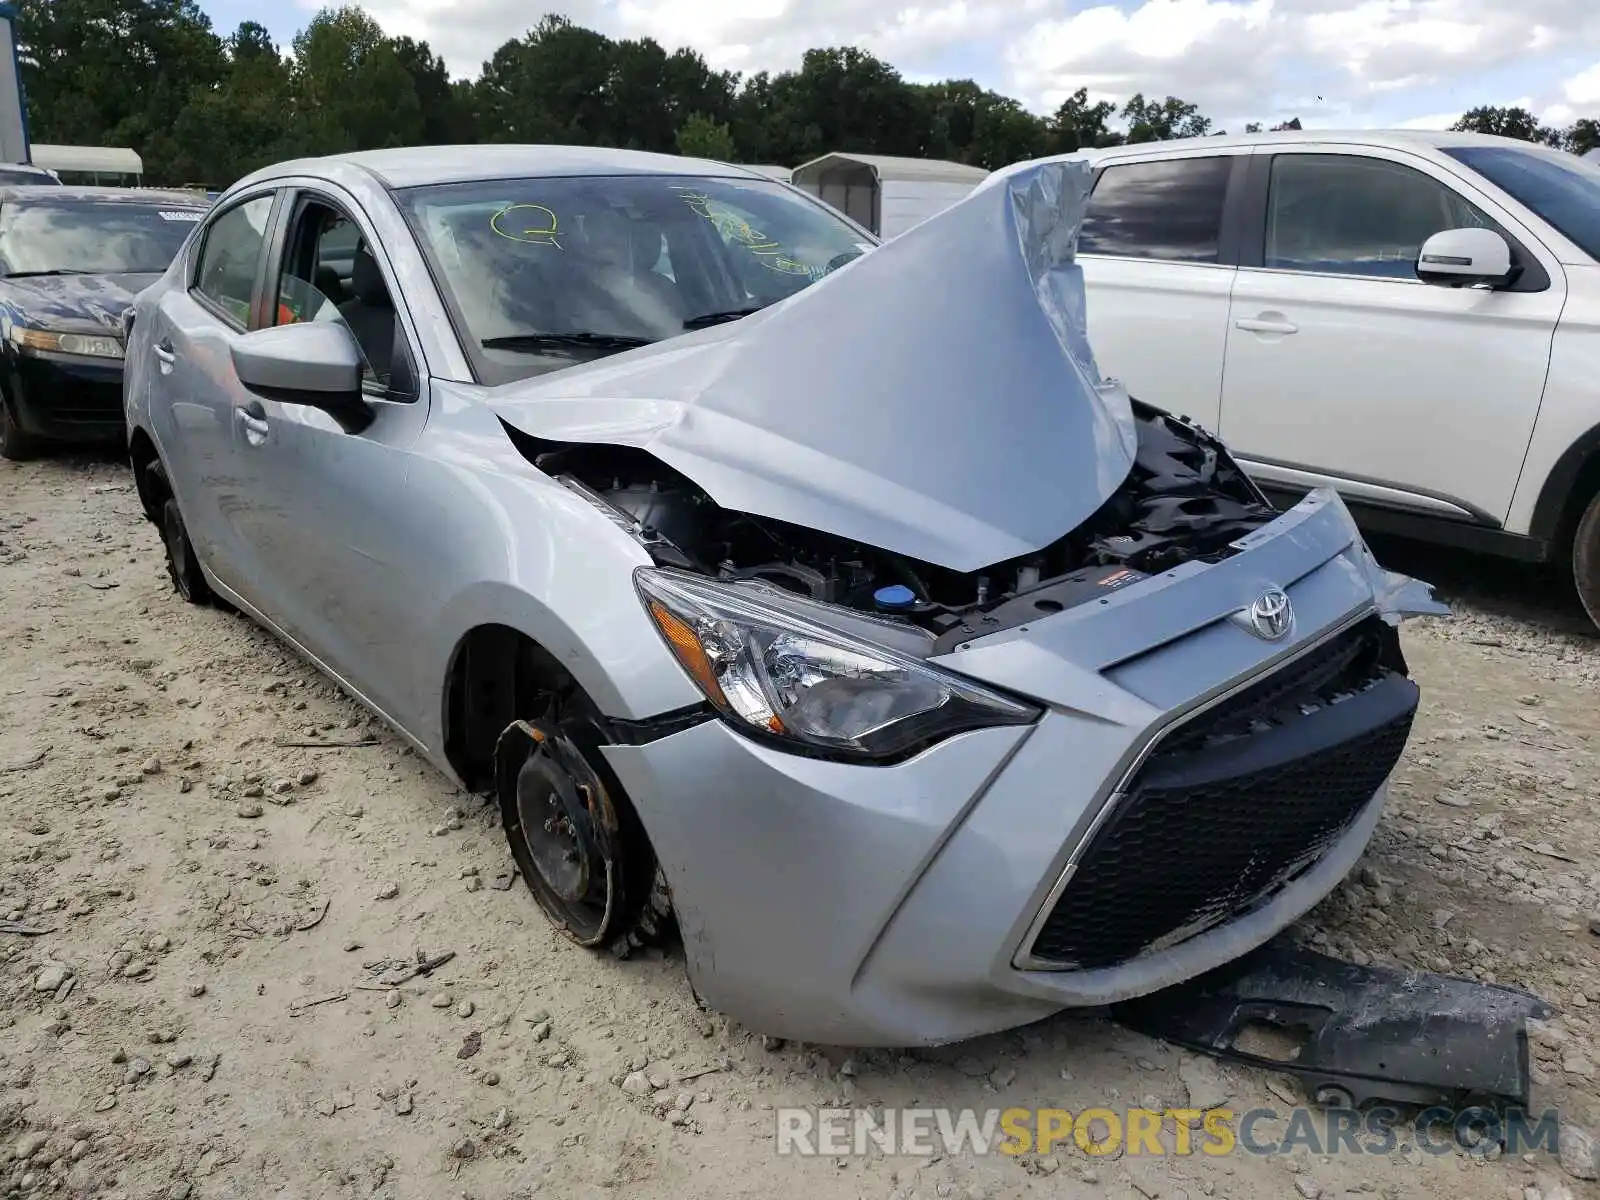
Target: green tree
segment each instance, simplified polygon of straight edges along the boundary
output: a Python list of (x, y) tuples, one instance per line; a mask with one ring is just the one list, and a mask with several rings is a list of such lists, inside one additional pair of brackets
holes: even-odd
[(1066, 153), (1118, 144), (1123, 140), (1120, 134), (1110, 129), (1108, 122), (1116, 115), (1116, 106), (1107, 100), (1089, 102), (1087, 88), (1081, 88), (1063, 101), (1049, 121), (1049, 136), (1053, 153)]
[(1582, 118), (1562, 133), (1562, 146), (1573, 154), (1584, 155), (1593, 149), (1600, 148), (1600, 122), (1592, 118)]
[(1520, 107), (1503, 107), (1481, 106), (1469, 110), (1451, 126), (1451, 130), (1474, 132), (1518, 139), (1553, 146), (1560, 145), (1561, 136), (1557, 131), (1541, 124), (1533, 114)]
[(1052, 146), (1049, 123), (1008, 97), (982, 88), (971, 80), (958, 80), (929, 85), (913, 86), (927, 126), (921, 152), (931, 157), (951, 159), (991, 169), (1051, 152)]
[(597, 32), (576, 25), (565, 17), (550, 15), (543, 18), (521, 39), (504, 43), (485, 66), (477, 87), (481, 137), (491, 141), (605, 144), (611, 133), (614, 42)]
[(696, 112), (690, 115), (676, 135), (677, 152), (687, 156), (727, 162), (736, 159), (735, 143), (728, 125)]
[(408, 37), (399, 37), (390, 43), (395, 57), (410, 78), (421, 114), (421, 142), (428, 144), (450, 144), (467, 143), (477, 140), (470, 85), (460, 86), (452, 82), (444, 61), (434, 53), (426, 42), (418, 42)]
[(1205, 136), (1211, 129), (1212, 121), (1199, 113), (1198, 106), (1169, 95), (1163, 101), (1146, 100), (1142, 93), (1136, 93), (1123, 107), (1121, 116), (1128, 123), (1127, 142), (1135, 143)]
[[(809, 49), (796, 69), (741, 77), (712, 70), (692, 48), (670, 50), (651, 38), (616, 41), (559, 15), (545, 15), (523, 35), (502, 45), (473, 80), (455, 79), (425, 41), (389, 36), (354, 4), (320, 10), (284, 54), (260, 24), (246, 21), (227, 39), (219, 38), (195, 0), (25, 0), (16, 27), (32, 134), (40, 141), (131, 146), (144, 157), (147, 182), (226, 184), (261, 165), (296, 156), (400, 145), (503, 141), (606, 145), (793, 165), (831, 150), (954, 159), (992, 169), (1023, 159), (1131, 142), (1202, 136), (1215, 130), (1196, 105), (1171, 95), (1156, 100), (1138, 92), (1119, 108), (1079, 88), (1046, 117), (967, 78), (911, 85), (892, 65), (857, 47)], [(1600, 146), (1600, 122), (1588, 117), (1558, 132), (1523, 108), (1483, 106), (1467, 111), (1454, 126), (1584, 152)], [(1298, 131), (1298, 117), (1269, 128)]]
[(915, 156), (925, 154), (930, 137), (926, 108), (916, 90), (890, 65), (857, 47), (813, 49), (805, 54), (799, 71), (754, 75), (741, 90), (731, 124), (739, 150), (745, 160), (796, 163), (832, 150)]
[(393, 42), (361, 8), (348, 6), (321, 10), (295, 39), (292, 83), (304, 153), (324, 154), (422, 143), (425, 130), (421, 104), (411, 74)]
[(29, 103), (30, 132), (36, 141), (131, 146), (143, 156), (148, 179), (169, 180), (181, 172), (180, 151), (173, 134), (175, 120), (196, 88), (218, 88), (227, 72), (227, 55), (209, 20), (192, 0), (31, 0), (21, 6), (16, 29), (23, 87)]
[(261, 25), (245, 21), (228, 41), (228, 65), (222, 82), (214, 87), (196, 86), (172, 126), (177, 151), (174, 174), (168, 181), (224, 187), (251, 171), (300, 153), (303, 141), (294, 116), (289, 66)]

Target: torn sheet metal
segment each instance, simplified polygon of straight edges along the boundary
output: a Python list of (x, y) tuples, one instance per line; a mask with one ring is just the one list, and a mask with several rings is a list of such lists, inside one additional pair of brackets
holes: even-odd
[[(1495, 1104), (1507, 1108), (1526, 1107), (1529, 1093), (1529, 1057), (1525, 1021), (1548, 1015), (1548, 1007), (1536, 997), (1511, 988), (1423, 972), (1343, 962), (1282, 938), (1241, 960), (1183, 984), (1114, 1007), (1113, 1015), (1120, 1023), (1146, 1035), (1237, 1062), (1298, 1075), (1319, 1103), (1355, 1107), (1376, 1099), (1407, 1104)], [(1294, 1059), (1278, 1059), (1235, 1049), (1236, 1040), (1250, 1026), (1269, 1026), (1305, 1036)]]
[(1391, 625), (1398, 625), (1405, 620), (1418, 616), (1450, 616), (1451, 608), (1435, 596), (1432, 585), (1420, 580), (1383, 568), (1363, 541), (1360, 545), (1360, 562), (1371, 586), (1379, 614)]
[(1081, 524), (1118, 488), (1133, 464), (1138, 435), (1126, 392), (1101, 378), (1085, 334), (1085, 284), (1073, 254), (1092, 175), (1082, 162), (1046, 161), (1014, 173), (1000, 186), (986, 187), (782, 302), (744, 319), (491, 391), (485, 399), (505, 421), (524, 433), (549, 441), (605, 443), (643, 448), (686, 475), (724, 507), (809, 527), (956, 570), (969, 571), (1040, 550)]

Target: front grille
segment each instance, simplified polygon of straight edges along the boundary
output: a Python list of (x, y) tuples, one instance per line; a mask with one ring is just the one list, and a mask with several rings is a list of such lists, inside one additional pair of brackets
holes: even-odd
[(1393, 631), (1377, 617), (1371, 617), (1321, 644), (1173, 731), (1160, 743), (1159, 754), (1164, 757), (1188, 753), (1228, 739), (1262, 731), (1300, 714), (1305, 707), (1325, 704), (1370, 685), (1381, 676), (1386, 665), (1394, 665), (1388, 654)]
[(63, 424), (103, 424), (123, 417), (123, 400), (119, 384), (79, 384), (64, 388), (46, 398), (46, 412), (51, 419)]
[(1087, 848), (1033, 944), (1033, 959), (1062, 967), (1088, 969), (1114, 966), (1149, 950), (1171, 946), (1258, 906), (1315, 864), (1351, 823), (1396, 765), (1407, 741), (1416, 705), (1417, 688), (1389, 665), (1387, 627), (1375, 622), (1348, 631), (1175, 730), (1142, 765)]

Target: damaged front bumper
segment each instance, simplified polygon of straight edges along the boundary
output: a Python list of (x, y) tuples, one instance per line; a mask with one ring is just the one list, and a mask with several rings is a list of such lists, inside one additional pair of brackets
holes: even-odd
[[(1404, 745), (1417, 702), (1390, 625), (1409, 613), (1444, 611), (1422, 590), (1376, 566), (1339, 498), (1323, 490), (1241, 540), (1240, 552), (1211, 565), (1195, 561), (1124, 587), (1099, 600), (961, 645), (939, 663), (1048, 706), (1037, 724), (964, 733), (896, 766), (872, 767), (794, 756), (709, 721), (645, 745), (608, 747), (604, 754), (640, 813), (671, 886), (693, 980), (707, 1003), (766, 1033), (834, 1044), (935, 1045), (1023, 1024), (1068, 1006), (1101, 1005), (1140, 996), (1207, 971), (1263, 943), (1328, 893), (1358, 860), (1379, 818), (1387, 778)], [(1249, 630), (1251, 603), (1274, 589), (1289, 597), (1294, 617), (1276, 641)]]

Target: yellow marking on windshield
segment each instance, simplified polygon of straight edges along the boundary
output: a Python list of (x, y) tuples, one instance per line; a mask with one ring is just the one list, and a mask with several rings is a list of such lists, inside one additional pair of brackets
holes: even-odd
[(767, 268), (780, 273), (816, 277), (820, 277), (824, 272), (810, 267), (783, 252), (782, 244), (754, 228), (747, 219), (727, 208), (716, 204), (707, 194), (680, 189), (680, 195), (691, 210), (711, 223), (718, 233), (730, 241), (746, 248)]
[(490, 221), (490, 228), (501, 237), (524, 244), (549, 245), (562, 249), (556, 237), (559, 222), (553, 211), (541, 205), (526, 203), (510, 204), (496, 212)]

